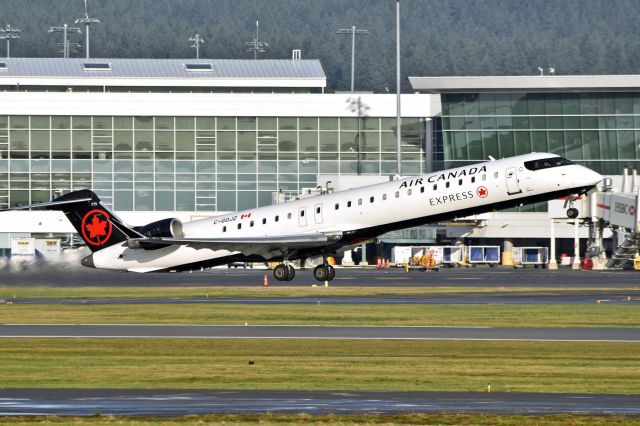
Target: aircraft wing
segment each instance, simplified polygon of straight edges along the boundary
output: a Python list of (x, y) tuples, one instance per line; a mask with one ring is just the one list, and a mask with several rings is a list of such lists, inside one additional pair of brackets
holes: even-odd
[(245, 255), (257, 254), (265, 256), (298, 250), (325, 246), (337, 241), (342, 237), (342, 233), (310, 233), (312, 234), (239, 238), (214, 238), (210, 239), (192, 238), (146, 238), (128, 239), (129, 248), (151, 249), (165, 247), (169, 245), (186, 245), (198, 249), (224, 250), (241, 252)]

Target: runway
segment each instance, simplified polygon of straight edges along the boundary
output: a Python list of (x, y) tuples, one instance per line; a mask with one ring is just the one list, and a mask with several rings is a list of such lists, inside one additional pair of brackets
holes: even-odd
[(290, 414), (300, 413), (315, 414), (417, 413), (452, 412), (476, 412), (500, 414), (545, 414), (558, 413), (635, 415), (640, 414), (640, 395), (516, 393), (432, 392), (312, 391), (246, 390), (175, 390), (99, 389), (0, 389), (0, 416), (36, 416), (45, 415), (68, 416), (112, 415), (119, 416), (180, 416), (192, 414), (223, 413), (267, 413)]
[(362, 339), (373, 340), (377, 339), (392, 340), (480, 340), (503, 341), (534, 341), (609, 342), (640, 342), (640, 328), (541, 328), (475, 327), (374, 326), (313, 326), (191, 325), (132, 325), (110, 324), (105, 325), (83, 324), (2, 324), (0, 328), (0, 338), (129, 338), (250, 339)]
[(588, 291), (529, 291), (507, 292), (503, 291), (491, 292), (462, 292), (424, 295), (329, 296), (253, 297), (113, 297), (18, 298), (11, 298), (2, 299), (5, 303), (20, 304), (102, 305), (125, 304), (139, 305), (150, 304), (250, 304), (273, 305), (314, 305), (318, 304), (347, 305), (362, 304), (366, 305), (431, 304), (525, 304), (529, 305), (544, 304), (595, 304), (640, 305), (640, 290), (590, 290)]
[[(493, 287), (516, 288), (521, 287), (534, 288), (538, 287), (551, 288), (631, 288), (639, 289), (639, 271), (576, 271), (569, 269), (556, 270), (499, 268), (478, 267), (476, 268), (446, 268), (436, 272), (413, 271), (408, 273), (399, 268), (387, 270), (340, 268), (336, 270), (336, 279), (331, 282), (331, 286), (348, 287)], [(182, 286), (197, 286), (214, 287), (218, 286), (249, 287), (261, 286), (264, 274), (268, 275), (271, 286), (307, 286), (318, 283), (312, 277), (312, 270), (297, 270), (295, 279), (290, 282), (279, 282), (274, 280), (271, 271), (264, 269), (215, 269), (190, 273), (149, 273), (145, 274), (116, 272), (77, 267), (62, 267), (56, 265), (32, 266), (20, 270), (7, 268), (0, 271), (0, 285), (15, 286), (45, 285), (63, 287), (108, 286), (128, 287), (137, 286), (171, 287)]]

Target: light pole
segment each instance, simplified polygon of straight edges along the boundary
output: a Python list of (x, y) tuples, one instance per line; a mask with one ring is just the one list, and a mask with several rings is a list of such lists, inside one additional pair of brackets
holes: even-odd
[(66, 23), (61, 27), (50, 27), (48, 33), (59, 32), (63, 32), (63, 58), (69, 58), (68, 30), (70, 31), (81, 34), (80, 28), (73, 27), (69, 27)]
[(198, 34), (196, 33), (195, 35), (188, 39), (188, 41), (192, 41), (194, 43), (189, 47), (194, 47), (196, 50), (196, 59), (199, 59), (199, 52), (200, 44), (204, 43), (204, 39)]
[(402, 176), (401, 163), (401, 86), (400, 49), (400, 0), (396, 0), (396, 92), (397, 112), (396, 121), (397, 133), (396, 137), (397, 147), (397, 172), (398, 176)]
[(90, 41), (90, 35), (89, 37), (90, 32), (89, 28), (91, 24), (96, 23), (100, 23), (99, 19), (90, 18), (88, 12), (87, 4), (87, 0), (84, 0), (84, 17), (75, 20), (75, 24), (85, 24), (85, 33), (86, 37), (85, 42), (85, 53), (87, 60), (90, 56), (89, 50), (90, 46), (89, 39)]
[(17, 33), (21, 32), (21, 30), (10, 26), (12, 25), (8, 25), (4, 28), (0, 28), (0, 39), (6, 39), (6, 57), (10, 59), (10, 39), (17, 39), (21, 38)]
[(352, 38), (351, 57), (351, 92), (354, 92), (355, 64), (355, 38), (356, 34), (364, 35), (368, 35), (371, 33), (367, 30), (361, 29), (357, 29), (356, 26), (353, 26), (349, 29), (339, 29), (335, 34), (346, 35), (351, 34)]

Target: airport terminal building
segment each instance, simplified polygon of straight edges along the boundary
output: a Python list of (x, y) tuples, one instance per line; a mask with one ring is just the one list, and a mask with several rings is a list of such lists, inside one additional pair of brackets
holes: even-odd
[[(92, 188), (107, 205), (134, 226), (169, 216), (187, 221), (230, 211), (266, 205), (310, 192), (329, 181), (335, 190), (387, 180), (396, 173), (396, 95), (365, 93), (325, 93), (327, 78), (319, 61), (294, 58), (282, 60), (229, 60), (6, 58), (0, 64), (0, 208), (41, 202), (73, 189)], [(536, 151), (554, 152), (608, 175), (619, 175), (624, 167), (637, 167), (640, 154), (640, 76), (532, 76), (524, 77), (409, 77), (414, 93), (402, 95), (401, 157), (403, 175), (413, 175), (500, 157)], [(474, 239), (496, 243), (516, 235), (542, 245), (548, 237), (547, 205), (524, 207), (517, 212), (492, 213), (454, 226), (447, 224), (408, 231), (387, 241), (432, 243), (442, 240)], [(74, 231), (59, 212), (11, 212), (11, 219), (0, 222), (0, 248), (8, 247), (11, 236), (64, 234)], [(557, 238), (573, 238), (573, 227), (558, 227)]]

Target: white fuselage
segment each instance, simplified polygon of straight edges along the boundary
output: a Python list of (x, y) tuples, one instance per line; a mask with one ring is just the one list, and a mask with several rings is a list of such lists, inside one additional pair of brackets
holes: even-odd
[[(530, 170), (524, 166), (524, 162), (555, 156), (547, 153), (525, 155), (481, 163), (339, 192), (326, 194), (276, 205), (267, 206), (185, 223), (183, 223), (184, 238), (229, 238), (264, 237), (316, 233), (347, 233), (373, 229), (397, 229), (434, 220), (453, 219), (473, 212), (488, 211), (503, 203), (515, 204), (554, 198), (559, 192), (591, 187), (601, 179), (600, 175), (583, 166), (571, 165), (540, 170)], [(142, 272), (171, 269), (177, 266), (226, 257), (240, 252), (192, 247), (188, 245), (176, 245), (154, 250), (132, 249), (120, 243), (93, 253), (95, 268), (115, 269)]]

